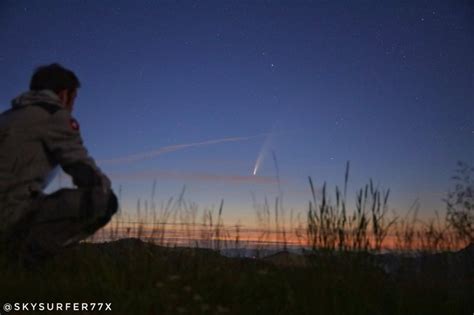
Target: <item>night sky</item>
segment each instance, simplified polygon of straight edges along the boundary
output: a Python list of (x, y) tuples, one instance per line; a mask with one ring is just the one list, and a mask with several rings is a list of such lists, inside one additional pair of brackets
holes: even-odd
[[(110, 176), (116, 191), (122, 186), (123, 210), (133, 213), (138, 199), (150, 199), (153, 182), (156, 178), (156, 201), (160, 202), (174, 196), (186, 185), (185, 199), (198, 203), (200, 208), (217, 207), (223, 198), (226, 223), (252, 224), (255, 217), (252, 201), (252, 192), (261, 202), (265, 196), (272, 200), (278, 195), (277, 173), (280, 179), (285, 208), (304, 212), (311, 197), (307, 178), (311, 176), (318, 187), (326, 180), (331, 188), (343, 182), (346, 161), (351, 160), (349, 192), (353, 193), (371, 178), (381, 187), (391, 189), (391, 207), (404, 214), (417, 198), (424, 216), (444, 209), (442, 199), (453, 184), (451, 178), (458, 160), (474, 163), (474, 6), (467, 1), (372, 1), (216, 1), (0, 1), (0, 66), (2, 77), (0, 88), (0, 111), (8, 109), (12, 98), (27, 90), (33, 69), (39, 65), (58, 62), (76, 72), (82, 84), (76, 103), (74, 115), (80, 123), (85, 144), (102, 169)], [(49, 190), (57, 189), (60, 181), (54, 181)], [(257, 159), (259, 166), (253, 176)]]

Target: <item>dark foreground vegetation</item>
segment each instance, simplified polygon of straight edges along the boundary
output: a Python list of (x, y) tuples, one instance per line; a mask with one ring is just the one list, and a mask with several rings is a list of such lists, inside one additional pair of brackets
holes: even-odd
[[(0, 254), (0, 303), (72, 303), (93, 302), (112, 303), (112, 313), (118, 314), (385, 314), (419, 315), (424, 314), (474, 314), (474, 169), (461, 163), (455, 178), (456, 186), (446, 197), (446, 217), (424, 223), (417, 219), (415, 210), (404, 218), (390, 212), (388, 205), (389, 191), (382, 191), (371, 183), (358, 191), (354, 210), (347, 207), (346, 197), (349, 169), (347, 164), (343, 189), (336, 188), (334, 202), (329, 198), (325, 184), (319, 195), (309, 179), (312, 198), (304, 220), (294, 225), (284, 223), (284, 210), (277, 198), (273, 213), (267, 201), (262, 205), (255, 203), (258, 224), (264, 232), (258, 241), (269, 241), (276, 236), (281, 251), (271, 255), (262, 248), (254, 256), (259, 258), (237, 257), (231, 258), (220, 254), (246, 248), (250, 244), (241, 241), (238, 228), (233, 234), (225, 226), (222, 219), (223, 201), (215, 219), (213, 211), (205, 211), (200, 229), (195, 231), (197, 208), (186, 203), (181, 196), (156, 212), (152, 195), (151, 201), (152, 219), (138, 215), (142, 222), (151, 222), (151, 229), (142, 224), (121, 226), (117, 220), (108, 231), (104, 228), (102, 238), (111, 241), (81, 243), (42, 265), (26, 269), (7, 263), (5, 257)], [(177, 247), (165, 240), (178, 232), (186, 236), (195, 245), (190, 247)], [(166, 229), (169, 223), (183, 227), (182, 231)], [(288, 239), (297, 239), (296, 243), (287, 243)], [(290, 251), (298, 247), (300, 254)]]
[(284, 252), (262, 259), (224, 257), (217, 252), (209, 249), (161, 247), (135, 239), (124, 239), (116, 242), (97, 244), (85, 243), (64, 253), (36, 270), (26, 270), (3, 266), (0, 273), (2, 303), (27, 302), (112, 302), (113, 314), (461, 314), (472, 314), (474, 307), (474, 250), (473, 245), (457, 252), (410, 257), (347, 252), (312, 252), (302, 256)]

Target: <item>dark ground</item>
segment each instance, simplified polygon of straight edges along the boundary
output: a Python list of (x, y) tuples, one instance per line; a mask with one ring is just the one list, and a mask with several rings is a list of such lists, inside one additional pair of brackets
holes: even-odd
[(304, 257), (284, 252), (262, 259), (224, 257), (212, 250), (188, 248), (167, 248), (145, 243), (137, 239), (126, 239), (115, 242), (98, 244), (85, 243), (64, 253), (35, 270), (26, 270), (4, 265), (0, 274), (1, 288), (0, 303), (27, 302), (111, 302), (113, 314), (431, 314), (474, 314), (474, 251), (472, 245), (461, 252), (403, 258), (395, 255), (372, 255), (365, 253), (314, 253)]

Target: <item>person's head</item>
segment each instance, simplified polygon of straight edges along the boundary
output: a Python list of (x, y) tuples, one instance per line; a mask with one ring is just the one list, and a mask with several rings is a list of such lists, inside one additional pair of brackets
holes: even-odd
[(63, 67), (57, 63), (53, 63), (53, 64), (41, 66), (36, 69), (33, 74), (30, 83), (30, 90), (35, 91), (48, 89), (56, 93), (64, 106), (70, 111), (72, 111), (74, 105), (74, 101), (77, 94), (77, 90), (80, 86), (80, 82), (74, 72)]

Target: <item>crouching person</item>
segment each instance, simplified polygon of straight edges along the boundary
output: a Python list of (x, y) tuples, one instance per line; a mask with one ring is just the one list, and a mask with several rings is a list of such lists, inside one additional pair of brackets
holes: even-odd
[[(100, 170), (85, 148), (81, 137), (79, 124), (71, 115), (80, 83), (73, 72), (57, 64), (51, 64), (37, 69), (31, 78), (30, 89), (13, 100), (10, 109), (0, 114), (0, 233), (3, 247), (10, 259), (25, 265), (33, 265), (60, 252), (64, 247), (71, 246), (88, 237), (108, 223), (118, 208), (117, 198), (111, 188), (111, 183), (107, 176)], [(61, 189), (49, 195), (42, 193), (59, 166), (71, 176), (77, 189)]]

